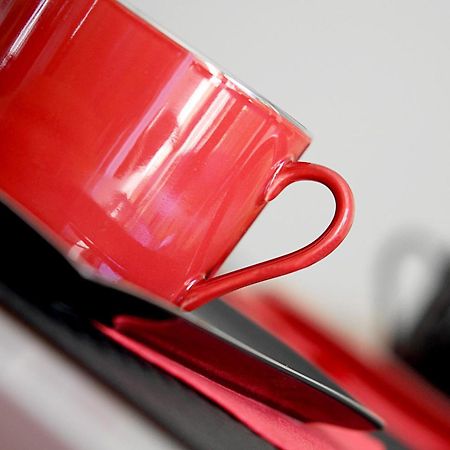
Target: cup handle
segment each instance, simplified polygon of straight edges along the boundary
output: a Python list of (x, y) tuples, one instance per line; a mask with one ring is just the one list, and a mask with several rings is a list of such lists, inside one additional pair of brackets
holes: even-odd
[(182, 309), (190, 311), (202, 305), (211, 299), (252, 284), (287, 274), (307, 267), (319, 261), (335, 250), (347, 235), (352, 225), (354, 214), (354, 204), (352, 192), (344, 179), (337, 173), (323, 166), (305, 162), (288, 162), (278, 172), (267, 189), (265, 200), (270, 201), (277, 197), (284, 188), (297, 181), (314, 181), (322, 184), (329, 188), (334, 197), (336, 206), (334, 217), (324, 233), (311, 243), (297, 251), (260, 263), (222, 275), (197, 282), (189, 289), (177, 303)]

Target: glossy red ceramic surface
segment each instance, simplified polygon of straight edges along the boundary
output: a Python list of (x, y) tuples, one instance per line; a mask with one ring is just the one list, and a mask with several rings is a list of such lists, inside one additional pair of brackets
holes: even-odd
[[(112, 0), (49, 1), (26, 0), (2, 2), (0, 18), (0, 190), (2, 197), (40, 228), (76, 266), (109, 283), (130, 283), (157, 297), (191, 310), (215, 296), (257, 281), (281, 275), (314, 263), (330, 253), (344, 239), (352, 222), (352, 196), (347, 184), (335, 173), (325, 168), (296, 161), (308, 146), (310, 139), (302, 130), (271, 107), (251, 96), (226, 76)], [(313, 245), (287, 256), (214, 279), (209, 280), (269, 200), (288, 184), (303, 179), (318, 181), (330, 187), (336, 199), (336, 215), (328, 230)]]

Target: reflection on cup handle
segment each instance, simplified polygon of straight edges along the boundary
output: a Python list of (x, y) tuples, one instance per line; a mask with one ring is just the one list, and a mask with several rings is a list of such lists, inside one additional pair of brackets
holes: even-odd
[(336, 206), (334, 217), (324, 233), (311, 243), (296, 251), (276, 258), (225, 274), (200, 281), (194, 284), (178, 299), (177, 304), (185, 310), (190, 311), (202, 305), (211, 299), (252, 284), (287, 274), (307, 267), (321, 260), (337, 248), (349, 232), (353, 221), (354, 213), (354, 202), (352, 193), (347, 183), (340, 175), (328, 168), (315, 164), (303, 162), (289, 162), (282, 167), (273, 180), (267, 191), (266, 201), (270, 201), (279, 195), (281, 191), (291, 184), (298, 181), (314, 181), (322, 184), (329, 188), (334, 197)]

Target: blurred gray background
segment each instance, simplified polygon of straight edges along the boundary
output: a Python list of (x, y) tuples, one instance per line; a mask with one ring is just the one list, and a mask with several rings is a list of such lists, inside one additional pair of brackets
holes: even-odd
[[(299, 306), (363, 345), (379, 343), (380, 316), (374, 306), (374, 289), (377, 261), (390, 242), (410, 229), (420, 229), (440, 245), (449, 245), (450, 201), (450, 131), (450, 3), (445, 1), (304, 1), (170, 0), (127, 0), (154, 22), (209, 58), (303, 123), (313, 136), (313, 142), (303, 159), (329, 166), (342, 174), (354, 190), (357, 208), (355, 223), (350, 235), (341, 247), (323, 262), (295, 274), (265, 283), (262, 287), (286, 290)], [(227, 262), (224, 271), (236, 268), (293, 250), (317, 236), (329, 222), (333, 209), (332, 198), (325, 188), (318, 185), (302, 183), (289, 188), (265, 210)], [(409, 293), (407, 309), (413, 310), (420, 301), (422, 271), (409, 270)]]

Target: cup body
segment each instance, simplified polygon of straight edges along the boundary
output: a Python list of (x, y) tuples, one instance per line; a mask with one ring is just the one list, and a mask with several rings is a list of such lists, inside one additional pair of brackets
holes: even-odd
[(311, 141), (302, 130), (277, 111), (251, 95), (237, 83), (142, 19), (112, 0), (36, 1), (27, 0), (5, 5), (0, 26), (0, 189), (3, 198), (21, 211), (78, 267), (90, 267), (91, 273), (110, 283), (131, 283), (154, 296), (173, 302), (192, 284), (215, 272), (266, 204), (264, 191), (281, 163), (298, 159)]

